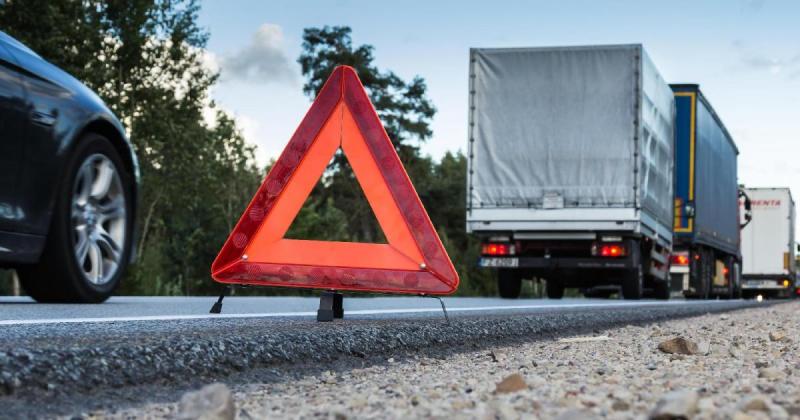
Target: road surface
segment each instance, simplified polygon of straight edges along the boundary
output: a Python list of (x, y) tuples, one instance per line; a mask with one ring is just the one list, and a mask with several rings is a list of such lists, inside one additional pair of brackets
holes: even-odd
[[(227, 319), (232, 318), (277, 318), (306, 319), (315, 317), (319, 301), (318, 297), (225, 297), (222, 314), (209, 314), (209, 309), (216, 299), (212, 297), (115, 297), (99, 305), (37, 304), (27, 297), (0, 297), (0, 325), (35, 325), (67, 323), (126, 322)], [(598, 299), (523, 299), (513, 300), (494, 298), (443, 298), (449, 315), (454, 316), (485, 315), (555, 312), (578, 310), (600, 310), (630, 308), (667, 307), (701, 307), (729, 306), (732, 301), (698, 301), (676, 300), (665, 301), (649, 300), (633, 301)], [(433, 298), (417, 297), (345, 297), (345, 310), (347, 319), (377, 319), (417, 317), (442, 318), (443, 314), (439, 301)]]
[(561, 335), (595, 331), (622, 325), (653, 322), (769, 304), (752, 301), (634, 301), (575, 299), (553, 300), (505, 300), (490, 298), (444, 298), (450, 319), (446, 320), (436, 299), (415, 297), (344, 297), (345, 319), (330, 323), (318, 323), (315, 319), (319, 298), (277, 297), (226, 297), (222, 315), (208, 314), (215, 297), (156, 298), (116, 297), (101, 305), (39, 305), (25, 298), (0, 297), (0, 404), (17, 417), (39, 416), (45, 407), (49, 413), (71, 415), (87, 408), (120, 404), (120, 400), (140, 403), (168, 397), (182, 389), (213, 381), (264, 382), (303, 372), (385, 360), (384, 354), (425, 353), (451, 354), (492, 345), (512, 345)]

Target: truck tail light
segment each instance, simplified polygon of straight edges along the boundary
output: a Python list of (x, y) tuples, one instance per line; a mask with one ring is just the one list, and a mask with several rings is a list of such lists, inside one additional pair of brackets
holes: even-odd
[(620, 243), (594, 243), (592, 246), (592, 255), (595, 256), (606, 257), (610, 258), (623, 257), (627, 255), (627, 250), (624, 244)]
[(679, 252), (672, 254), (671, 259), (671, 261), (672, 265), (677, 266), (688, 266), (689, 264), (689, 259), (688, 252)]
[(515, 249), (514, 245), (506, 243), (484, 243), (482, 246), (482, 254), (485, 255), (499, 256), (510, 255), (515, 255)]
[(678, 254), (672, 254), (672, 265), (675, 265), (684, 267), (688, 265), (689, 265), (689, 255), (686, 253), (680, 253)]

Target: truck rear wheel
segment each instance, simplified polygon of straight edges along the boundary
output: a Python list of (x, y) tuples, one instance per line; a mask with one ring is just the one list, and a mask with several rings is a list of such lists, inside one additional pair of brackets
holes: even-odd
[(498, 280), (498, 291), (501, 298), (512, 299), (518, 299), (521, 293), (521, 286), (522, 278), (521, 274), (518, 270), (508, 269), (499, 269), (497, 278)]
[(700, 299), (709, 299), (711, 296), (711, 291), (715, 268), (713, 252), (703, 249), (701, 252), (701, 261), (700, 280), (698, 285), (697, 294)]
[(550, 299), (562, 299), (564, 295), (565, 289), (564, 283), (557, 279), (547, 279), (545, 285), (547, 297)]
[(664, 300), (670, 300), (670, 282), (667, 280), (654, 279), (654, 295), (655, 299)]
[(584, 297), (589, 298), (593, 298), (608, 299), (614, 292), (613, 290), (605, 289), (589, 288), (591, 289), (586, 289), (583, 293)]
[(740, 263), (734, 260), (734, 261), (731, 267), (731, 273), (732, 277), (731, 277), (734, 283), (733, 299), (742, 299), (742, 288), (741, 267)]
[(629, 300), (636, 300), (641, 299), (643, 291), (643, 286), (644, 276), (642, 267), (639, 264), (636, 268), (625, 274), (622, 284), (622, 294), (624, 299)]
[(733, 257), (728, 256), (724, 260), (725, 268), (728, 270), (727, 279), (726, 291), (720, 296), (723, 299), (736, 299), (736, 289), (737, 287), (735, 279), (735, 266), (734, 268), (735, 261)]

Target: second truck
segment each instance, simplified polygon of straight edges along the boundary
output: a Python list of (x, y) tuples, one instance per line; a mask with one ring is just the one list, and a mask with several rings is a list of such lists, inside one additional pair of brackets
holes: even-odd
[(737, 163), (738, 149), (724, 125), (696, 84), (672, 85), (676, 103), (675, 184), (674, 241), (671, 266), (672, 290), (683, 292), (686, 297), (706, 299), (712, 297), (737, 298), (741, 295), (742, 277), (742, 258), (740, 248), (740, 230), (739, 191), (737, 179)]

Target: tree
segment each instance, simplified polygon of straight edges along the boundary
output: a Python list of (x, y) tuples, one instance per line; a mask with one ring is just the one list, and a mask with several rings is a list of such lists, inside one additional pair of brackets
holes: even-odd
[(211, 292), (216, 289), (208, 276), (210, 264), (262, 177), (254, 164), (254, 147), (247, 145), (232, 119), (215, 107), (207, 95), (218, 76), (203, 65), (203, 51), (209, 35), (197, 25), (199, 6), (195, 0), (65, 0), (56, 2), (45, 0), (10, 0), (0, 7), (0, 27), (36, 51), (44, 58), (72, 74), (96, 91), (123, 122), (136, 149), (140, 161), (142, 177), (139, 212), (139, 261), (123, 284), (123, 292), (154, 294), (190, 294)]
[(369, 45), (352, 46), (351, 28), (344, 26), (325, 27), (321, 28), (305, 28), (303, 38), (302, 53), (298, 61), (306, 78), (303, 90), (305, 94), (313, 98), (317, 96), (323, 85), (336, 66), (347, 65), (355, 69), (373, 102), (390, 138), (398, 149), (413, 148), (409, 141), (415, 139), (421, 141), (428, 140), (432, 134), (430, 123), (436, 111), (434, 106), (426, 96), (426, 85), (424, 79), (416, 75), (409, 84), (391, 71), (382, 71), (374, 65), (373, 46)]
[[(382, 71), (374, 64), (373, 47), (369, 45), (353, 46), (350, 27), (339, 26), (320, 28), (308, 28), (304, 30), (302, 52), (298, 60), (306, 80), (303, 90), (311, 98), (315, 97), (336, 66), (349, 65), (355, 69), (366, 89), (388, 134), (415, 184), (420, 179), (429, 175), (430, 160), (419, 156), (419, 143), (428, 140), (432, 134), (430, 124), (436, 110), (426, 95), (426, 84), (420, 76), (414, 77), (411, 82), (406, 82), (391, 71)], [(354, 239), (370, 242), (383, 241), (383, 235), (368, 206), (349, 166), (341, 153), (337, 153), (328, 169), (323, 183), (314, 190), (314, 199), (307, 204), (317, 208), (323, 203), (331, 202), (346, 215), (349, 227)], [(319, 239), (335, 239), (325, 236)]]
[[(326, 28), (308, 28), (304, 30), (302, 52), (298, 60), (306, 80), (303, 90), (311, 99), (316, 96), (335, 67), (339, 65), (349, 65), (355, 69), (366, 89), (409, 175), (461, 278), (460, 295), (493, 294), (495, 286), (490, 272), (476, 268), (480, 244), (478, 239), (467, 234), (465, 230), (466, 204), (465, 189), (467, 165), (466, 157), (460, 153), (447, 153), (438, 163), (420, 153), (419, 144), (429, 140), (433, 135), (430, 125), (436, 110), (427, 95), (425, 80), (417, 76), (407, 83), (391, 71), (380, 70), (374, 63), (373, 47), (369, 45), (355, 46), (351, 40), (351, 28), (339, 26)], [(317, 186), (294, 225), (308, 225), (311, 214), (330, 214), (332, 208), (340, 210), (335, 213), (346, 218), (351, 239), (372, 242), (383, 237), (345, 159), (339, 154), (333, 159), (321, 184)], [(339, 239), (342, 232), (320, 229), (314, 232), (297, 232), (296, 237), (327, 239)], [(328, 217), (328, 226), (333, 228), (335, 219)]]

